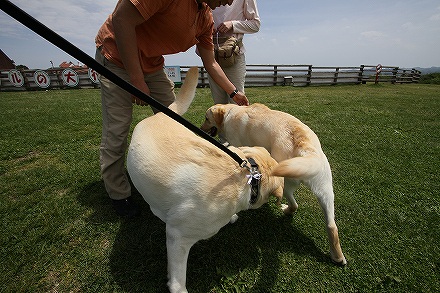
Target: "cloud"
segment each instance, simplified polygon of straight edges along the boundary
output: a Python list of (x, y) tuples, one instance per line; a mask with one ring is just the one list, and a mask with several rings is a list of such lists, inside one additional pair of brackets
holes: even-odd
[[(115, 4), (111, 1), (100, 0), (92, 2), (83, 0), (73, 1), (43, 0), (38, 1), (16, 0), (14, 4), (48, 27), (62, 36), (73, 41), (82, 43), (93, 42), (91, 36), (95, 35), (101, 25), (113, 9)], [(23, 31), (23, 27), (15, 21), (13, 21), (10, 19), (2, 19), (2, 35), (11, 35), (18, 34)]]
[(388, 36), (384, 33), (379, 31), (377, 31), (371, 30), (373, 31), (369, 31), (361, 32), (361, 36), (368, 39), (373, 40), (379, 39), (387, 37)]
[(432, 15), (429, 19), (429, 20), (434, 21), (439, 21), (440, 19), (440, 13), (438, 14)]
[[(275, 5), (270, 1), (259, 1), (258, 6), (262, 22), (261, 30), (255, 34), (245, 36), (245, 45), (247, 49), (246, 61), (250, 64), (296, 64), (307, 63), (323, 66), (356, 66), (367, 63), (373, 64), (378, 62), (408, 67), (415, 66), (439, 66), (440, 56), (436, 51), (440, 40), (440, 8), (438, 0), (424, 0), (420, 3), (412, 0), (388, 1), (375, 0), (359, 3), (355, 1), (333, 1), (319, 0), (306, 2), (299, 4), (291, 0), (281, 0)], [(36, 1), (22, 0), (11, 0), (18, 6), (88, 54), (93, 56), (95, 51), (94, 38), (101, 25), (113, 10), (117, 0), (40, 0)], [(76, 61), (7, 15), (0, 11), (0, 48), (13, 60), (34, 68), (46, 68), (49, 59), (58, 64), (64, 61)], [(188, 52), (165, 57), (168, 65), (201, 65), (200, 59), (191, 47)]]
[(408, 30), (413, 30), (417, 28), (415, 24), (412, 22), (407, 22), (403, 24), (402, 23), (402, 28)]

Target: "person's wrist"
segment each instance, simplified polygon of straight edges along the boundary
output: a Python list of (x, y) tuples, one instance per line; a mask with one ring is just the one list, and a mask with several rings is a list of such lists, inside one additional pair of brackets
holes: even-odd
[(231, 93), (230, 93), (229, 97), (231, 98), (229, 99), (233, 99), (238, 93), (239, 92), (237, 88)]

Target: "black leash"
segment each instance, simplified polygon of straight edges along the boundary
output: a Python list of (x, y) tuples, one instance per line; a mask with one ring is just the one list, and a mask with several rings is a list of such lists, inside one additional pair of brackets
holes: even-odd
[(225, 146), (193, 124), (188, 121), (173, 111), (163, 105), (150, 96), (141, 91), (115, 74), (99, 63), (93, 58), (88, 55), (62, 37), (15, 5), (7, 0), (0, 0), (0, 9), (48, 41), (83, 63), (108, 79), (118, 86), (152, 106), (186, 127), (196, 134), (218, 147), (234, 159), (241, 167), (245, 167), (247, 162), (239, 157), (238, 155), (230, 150)]

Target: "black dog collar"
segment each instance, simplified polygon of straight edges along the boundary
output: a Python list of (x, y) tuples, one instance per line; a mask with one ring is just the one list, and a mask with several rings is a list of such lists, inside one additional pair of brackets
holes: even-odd
[(250, 182), (247, 183), (250, 184), (251, 188), (251, 192), (250, 205), (252, 205), (256, 203), (260, 192), (260, 188), (261, 174), (259, 173), (258, 166), (253, 158), (248, 158), (248, 161), (251, 166), (250, 171), (251, 175), (250, 176)]

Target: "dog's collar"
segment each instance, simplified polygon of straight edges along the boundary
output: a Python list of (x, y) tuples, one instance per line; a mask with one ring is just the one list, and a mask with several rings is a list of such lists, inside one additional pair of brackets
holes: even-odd
[(255, 204), (257, 202), (260, 192), (260, 188), (261, 176), (263, 176), (259, 173), (258, 166), (258, 165), (253, 158), (248, 158), (248, 163), (249, 163), (251, 167), (249, 169), (250, 173), (251, 174), (246, 176), (249, 178), (248, 183), (251, 187), (251, 197), (249, 203), (251, 205)]

